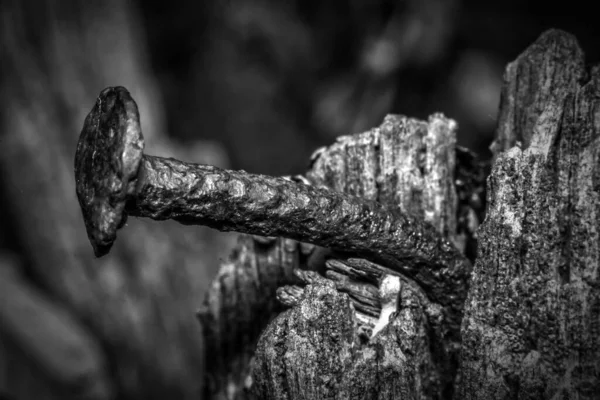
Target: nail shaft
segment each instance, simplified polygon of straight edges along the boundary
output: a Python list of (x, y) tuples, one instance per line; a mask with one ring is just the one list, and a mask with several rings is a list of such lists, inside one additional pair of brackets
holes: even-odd
[[(423, 285), (434, 289), (440, 285), (440, 278), (446, 282), (442, 286), (463, 286), (471, 264), (430, 225), (405, 213), (390, 209), (380, 204), (325, 189), (293, 182), (286, 179), (246, 173), (242, 171), (227, 171), (213, 166), (185, 163), (177, 160), (144, 155), (141, 162), (136, 191), (127, 204), (126, 211), (132, 216), (143, 217), (159, 220), (173, 219), (183, 224), (204, 225), (223, 231), (234, 231), (265, 236), (282, 236), (352, 253), (383, 262), (417, 279)], [(449, 294), (445, 289), (439, 293), (440, 297)]]

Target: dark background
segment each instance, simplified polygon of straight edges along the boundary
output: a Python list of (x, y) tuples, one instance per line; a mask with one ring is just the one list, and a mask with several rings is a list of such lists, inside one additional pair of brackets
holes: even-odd
[[(170, 133), (186, 140), (202, 137), (218, 140), (226, 148), (233, 167), (273, 174), (301, 172), (311, 151), (334, 140), (335, 136), (363, 131), (377, 125), (386, 113), (399, 113), (423, 119), (432, 112), (442, 112), (460, 122), (459, 141), (486, 156), (493, 131), (503, 68), (546, 29), (559, 27), (576, 35), (591, 62), (595, 62), (600, 54), (598, 43), (599, 27), (589, 2), (499, 1), (349, 1), (345, 2), (293, 1), (216, 1), (172, 7), (167, 3), (152, 5), (141, 1), (152, 67), (158, 78), (165, 97)], [(387, 46), (388, 52), (373, 49)]]
[[(57, 398), (113, 398), (125, 399), (198, 398), (202, 388), (204, 361), (199, 323), (193, 318), (208, 285), (233, 245), (234, 235), (177, 224), (130, 220), (109, 257), (94, 260), (74, 193), (73, 158), (81, 126), (102, 88), (121, 84), (129, 89), (139, 105), (147, 153), (274, 175), (303, 173), (312, 152), (341, 136), (376, 128), (388, 112), (422, 119), (437, 111), (459, 122), (458, 142), (487, 158), (495, 127), (504, 67), (548, 28), (560, 28), (576, 35), (591, 64), (600, 60), (600, 25), (590, 2), (415, 0), (396, 1), (360, 0), (337, 1), (225, 0), (171, 2), (110, 0), (18, 1), (0, 0), (0, 345), (0, 399)], [(91, 346), (73, 338), (88, 337)]]

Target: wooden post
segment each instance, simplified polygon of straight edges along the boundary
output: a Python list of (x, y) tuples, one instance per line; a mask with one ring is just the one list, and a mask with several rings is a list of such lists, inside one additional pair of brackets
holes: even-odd
[[(408, 276), (394, 264), (376, 263), (338, 252), (327, 255), (324, 250), (284, 240), (254, 243), (249, 239), (242, 239), (230, 262), (224, 263), (200, 314), (205, 334), (206, 349), (215, 349), (207, 359), (208, 398), (229, 399), (258, 398), (262, 399), (371, 398), (393, 398), (407, 394), (418, 397), (440, 398), (451, 390), (459, 347), (460, 313), (432, 301), (419, 283), (428, 280), (427, 274)], [(463, 250), (472, 239), (482, 207), (483, 169), (470, 153), (455, 146), (456, 122), (434, 114), (427, 122), (399, 116), (388, 116), (382, 125), (362, 134), (339, 138), (336, 143), (316, 152), (306, 178), (311, 184), (326, 186), (344, 193), (382, 202), (424, 219)], [(291, 309), (280, 314), (273, 321), (275, 296)], [(465, 286), (452, 293), (449, 288), (446, 295), (459, 297), (467, 291)], [(285, 247), (290, 261), (272, 263), (280, 259)], [(265, 257), (265, 249), (270, 249), (271, 258)]]
[(599, 67), (586, 68), (582, 51), (574, 37), (564, 32), (553, 30), (545, 33), (506, 69), (500, 116), (494, 149), (496, 159), (488, 183), (489, 208), (479, 235), (479, 248), (463, 322), (460, 379), (455, 399), (598, 399), (600, 392), (600, 73)]
[[(266, 291), (255, 285), (255, 293), (276, 296), (288, 309), (267, 324), (253, 351), (257, 329), (246, 341), (244, 362), (219, 367), (245, 373), (212, 380), (221, 383), (207, 393), (217, 399), (259, 398), (264, 399), (397, 399), (547, 399), (564, 398), (597, 399), (600, 392), (600, 286), (598, 281), (600, 216), (600, 68), (586, 69), (582, 52), (573, 36), (554, 30), (547, 32), (507, 68), (494, 151), (494, 165), (488, 181), (487, 219), (477, 234), (479, 245), (460, 333), (447, 320), (448, 311), (431, 300), (418, 277), (408, 277), (398, 270), (345, 254), (332, 254), (308, 269), (299, 261), (293, 275), (301, 281), (275, 289), (272, 283)], [(400, 118), (386, 120), (396, 128), (392, 146), (382, 139), (383, 126), (364, 134), (342, 138), (317, 156), (306, 176), (311, 183), (382, 201), (420, 215), (464, 250), (459, 231), (471, 240), (480, 215), (483, 173), (480, 165), (454, 148), (452, 122), (435, 115), (428, 123)], [(221, 277), (235, 272), (239, 279), (220, 295), (229, 301), (230, 314), (221, 313), (221, 321), (232, 318), (225, 326), (235, 326), (240, 307), (235, 305), (236, 293), (248, 286), (240, 263), (222, 270)], [(241, 336), (228, 336), (226, 332), (219, 340), (233, 349)], [(435, 137), (424, 134), (438, 124), (441, 129)], [(244, 313), (246, 322), (259, 312)], [(216, 304), (218, 294), (206, 304)]]

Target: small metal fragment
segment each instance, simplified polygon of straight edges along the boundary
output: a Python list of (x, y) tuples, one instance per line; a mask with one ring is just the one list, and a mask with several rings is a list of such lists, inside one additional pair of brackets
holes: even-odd
[(389, 324), (390, 317), (397, 311), (399, 300), (399, 296), (401, 288), (401, 282), (399, 276), (386, 275), (383, 279), (379, 289), (380, 296), (382, 307), (380, 316), (374, 329), (373, 330), (372, 337), (373, 337)]

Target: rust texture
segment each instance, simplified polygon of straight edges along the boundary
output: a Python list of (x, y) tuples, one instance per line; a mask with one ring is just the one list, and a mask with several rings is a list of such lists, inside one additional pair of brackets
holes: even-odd
[(77, 146), (75, 157), (75, 175), (77, 196), (81, 207), (87, 232), (96, 257), (108, 253), (116, 237), (116, 231), (125, 224), (127, 215), (123, 212), (127, 198), (138, 173), (144, 147), (144, 140), (141, 130), (137, 105), (124, 87), (110, 87), (101, 92), (93, 108), (86, 118)]
[[(186, 163), (173, 159), (142, 155), (144, 144), (140, 126), (137, 105), (124, 87), (104, 89), (86, 120), (77, 149), (75, 167), (77, 191), (88, 233), (97, 256), (106, 254), (116, 237), (116, 231), (123, 226), (128, 214), (160, 220), (173, 219), (185, 224), (205, 225), (223, 231), (235, 231), (265, 236), (282, 236), (357, 255), (388, 265), (418, 281), (435, 301), (450, 307), (454, 325), (459, 324), (462, 306), (466, 293), (470, 262), (434, 226), (411, 214), (411, 210), (388, 206), (376, 201), (343, 194), (329, 189), (312, 186), (286, 179), (226, 170), (207, 165)], [(446, 185), (442, 194), (451, 198), (450, 204), (455, 207), (456, 200), (452, 185)], [(431, 125), (434, 132), (447, 126), (442, 119), (433, 119)], [(439, 201), (432, 195), (429, 204), (435, 210)], [(442, 164), (448, 172), (454, 170), (454, 162)], [(385, 165), (386, 170), (394, 167), (392, 158)], [(439, 157), (435, 156), (425, 162), (433, 163)], [(455, 221), (455, 216), (450, 212), (448, 221)], [(455, 232), (455, 222), (447, 226)], [(396, 151), (390, 148), (389, 153), (396, 157)]]
[[(285, 179), (251, 174), (241, 171), (226, 171), (213, 166), (185, 163), (172, 159), (144, 156), (137, 189), (127, 206), (130, 215), (158, 220), (172, 219), (185, 224), (205, 225), (223, 231), (235, 231), (266, 236), (281, 236), (353, 253), (382, 262), (414, 278), (427, 289), (431, 289), (431, 297), (442, 304), (450, 304), (459, 309), (466, 294), (466, 284), (470, 263), (456, 248), (430, 225), (402, 211), (386, 207), (380, 203), (342, 194), (331, 190), (291, 182)], [(446, 296), (450, 292), (456, 296)]]

